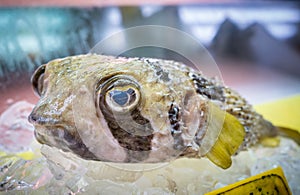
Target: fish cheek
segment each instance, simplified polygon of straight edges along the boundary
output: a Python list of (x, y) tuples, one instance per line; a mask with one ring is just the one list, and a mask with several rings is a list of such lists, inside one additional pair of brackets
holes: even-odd
[(148, 120), (142, 116), (138, 110), (134, 110), (128, 115), (125, 114), (111, 115), (103, 111), (103, 115), (113, 136), (118, 142), (120, 146), (124, 148), (127, 154), (127, 158), (126, 162), (139, 162), (143, 161), (147, 159), (152, 147), (151, 146), (151, 142), (153, 138), (153, 130)]

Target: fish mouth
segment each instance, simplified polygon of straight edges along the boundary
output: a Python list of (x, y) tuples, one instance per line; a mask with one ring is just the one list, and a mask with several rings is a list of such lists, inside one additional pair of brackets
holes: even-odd
[(52, 126), (44, 126), (36, 125), (35, 127), (34, 134), (38, 142), (42, 143), (40, 144), (45, 144), (52, 147), (57, 147), (55, 148), (61, 149), (66, 152), (72, 152), (76, 154), (82, 158), (90, 160), (97, 160), (96, 156), (92, 153), (89, 150), (86, 146), (82, 141), (75, 128), (71, 130), (66, 128), (58, 125)]

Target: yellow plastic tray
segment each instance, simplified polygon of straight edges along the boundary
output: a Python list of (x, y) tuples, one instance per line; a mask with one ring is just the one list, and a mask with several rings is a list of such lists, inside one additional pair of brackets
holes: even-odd
[(205, 195), (240, 195), (244, 194), (251, 195), (259, 195), (263, 194), (268, 195), (266, 194), (272, 195), (270, 194), (279, 195), (290, 195), (292, 194), (290, 190), (286, 179), (281, 168), (279, 167), (274, 169), (273, 169), (263, 173), (250, 177), (246, 179), (227, 186), (208, 193)]

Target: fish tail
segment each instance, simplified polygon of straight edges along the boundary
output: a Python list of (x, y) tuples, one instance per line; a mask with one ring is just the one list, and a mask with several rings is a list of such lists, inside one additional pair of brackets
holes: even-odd
[(300, 145), (300, 132), (296, 130), (290, 128), (277, 126), (278, 134), (278, 135), (289, 138), (293, 140), (299, 145)]

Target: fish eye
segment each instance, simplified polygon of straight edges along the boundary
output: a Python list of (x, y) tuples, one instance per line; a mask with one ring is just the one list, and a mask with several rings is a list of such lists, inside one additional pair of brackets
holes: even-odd
[(106, 92), (106, 96), (105, 99), (107, 105), (114, 111), (121, 112), (130, 110), (137, 105), (139, 97), (137, 90), (132, 86), (128, 85), (130, 86), (115, 87), (112, 89)]
[(114, 77), (101, 85), (97, 93), (98, 93), (97, 101), (98, 107), (103, 105), (105, 103), (105, 107), (114, 112), (127, 112), (132, 110), (137, 107), (140, 101), (140, 94), (138, 85), (133, 81), (131, 79), (127, 78)]
[(41, 95), (43, 91), (44, 86), (43, 86), (44, 81), (45, 65), (42, 65), (36, 69), (31, 78), (31, 82), (34, 90), (37, 95), (40, 96), (41, 96)]

